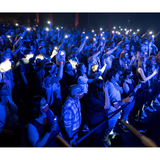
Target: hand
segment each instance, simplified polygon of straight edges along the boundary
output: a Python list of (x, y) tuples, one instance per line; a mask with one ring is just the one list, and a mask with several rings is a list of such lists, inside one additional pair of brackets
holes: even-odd
[(71, 146), (76, 146), (77, 145), (77, 141), (76, 143), (75, 139), (71, 139), (73, 140), (69, 140), (71, 141), (69, 142)]
[(148, 91), (150, 94), (152, 91), (151, 87)]
[(141, 89), (141, 83), (137, 85), (136, 87), (137, 91), (140, 87)]
[(129, 97), (129, 95), (127, 98), (123, 99), (124, 102), (129, 103), (133, 101), (134, 97), (134, 96)]
[(153, 72), (155, 76), (158, 72), (158, 69), (154, 69), (156, 70)]
[(51, 132), (55, 131), (57, 129), (58, 125), (57, 120), (54, 120), (52, 123), (52, 125), (50, 127)]
[(119, 106), (118, 102), (114, 102), (113, 104), (115, 109), (118, 109), (119, 107)]

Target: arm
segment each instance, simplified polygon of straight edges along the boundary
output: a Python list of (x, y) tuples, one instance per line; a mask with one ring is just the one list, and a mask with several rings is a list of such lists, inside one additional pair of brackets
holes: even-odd
[(29, 141), (32, 145), (32, 146), (37, 147), (43, 147), (46, 143), (52, 132), (46, 132), (42, 138), (40, 140), (39, 135), (39, 134), (37, 130), (33, 125), (29, 123), (27, 129), (27, 137)]
[[(148, 29), (146, 33), (145, 33), (140, 37), (141, 39), (145, 37), (149, 32), (151, 30)], [(138, 33), (138, 32), (137, 31), (137, 33)]]
[(149, 76), (147, 77), (145, 76), (143, 71), (142, 68), (138, 68), (138, 72), (139, 72), (143, 80), (144, 82), (145, 80), (145, 82), (149, 80), (155, 75), (158, 73), (157, 69)]
[(21, 72), (21, 77), (23, 81), (27, 86), (28, 84), (28, 82), (25, 76), (25, 72)]
[(116, 50), (117, 50), (117, 48), (121, 45), (122, 41), (120, 41), (116, 46), (116, 47), (110, 50), (105, 53), (105, 56), (107, 56), (111, 54)]
[(13, 46), (16, 46), (20, 39), (24, 37), (27, 32), (26, 28), (25, 30), (19, 38), (15, 43)]
[(49, 83), (52, 83), (50, 84), (58, 82), (63, 78), (63, 62), (61, 60), (60, 66), (57, 77), (52, 77), (49, 79)]
[(107, 84), (106, 83), (104, 87), (103, 85), (103, 89), (105, 94), (105, 104), (104, 109), (109, 109), (110, 107), (110, 101), (109, 97)]
[(86, 39), (87, 41), (86, 37), (84, 41), (82, 44), (78, 49), (75, 54), (75, 58), (76, 57), (79, 55), (83, 48), (86, 43)]

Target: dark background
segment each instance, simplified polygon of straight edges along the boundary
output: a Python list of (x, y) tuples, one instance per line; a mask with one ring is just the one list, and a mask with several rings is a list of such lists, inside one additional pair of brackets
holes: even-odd
[[(119, 25), (123, 28), (131, 29), (135, 32), (139, 28), (142, 33), (142, 34), (148, 30), (146, 29), (150, 29), (154, 32), (152, 33), (155, 34), (160, 30), (160, 13), (79, 13), (79, 26), (80, 28), (95, 29), (99, 29), (101, 26), (104, 30), (105, 29), (110, 27), (112, 29), (114, 25), (118, 28)], [(47, 27), (47, 22), (48, 20), (53, 21), (53, 27), (55, 27), (58, 25), (66, 27), (74, 27), (75, 23), (75, 13), (39, 13), (39, 24), (43, 27)], [(35, 23), (34, 19), (36, 19), (36, 13), (0, 13), (0, 21), (12, 21), (20, 23), (18, 24), (23, 24), (32, 26)], [(30, 24), (28, 24), (28, 16), (30, 20)]]

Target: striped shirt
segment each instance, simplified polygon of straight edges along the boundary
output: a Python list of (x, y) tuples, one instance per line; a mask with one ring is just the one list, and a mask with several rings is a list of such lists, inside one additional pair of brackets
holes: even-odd
[(62, 107), (61, 114), (61, 122), (63, 127), (66, 128), (70, 128), (71, 126), (72, 130), (73, 131), (78, 130), (81, 124), (81, 118), (82, 120), (81, 111), (81, 105), (79, 100), (80, 99), (76, 100), (71, 97), (68, 97), (66, 101)]

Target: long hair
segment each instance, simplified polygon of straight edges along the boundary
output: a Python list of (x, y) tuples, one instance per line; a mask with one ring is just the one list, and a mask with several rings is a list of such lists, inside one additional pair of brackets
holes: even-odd
[(121, 58), (117, 57), (113, 59), (112, 63), (112, 67), (117, 68), (117, 70), (120, 66), (120, 64), (119, 59)]
[(94, 79), (89, 86), (89, 89), (88, 94), (94, 94), (92, 95), (98, 99), (101, 99), (103, 97), (101, 96), (103, 93), (103, 87), (105, 84), (103, 80), (99, 79)]
[(45, 97), (38, 95), (36, 96), (35, 96), (31, 99), (30, 106), (30, 119), (40, 118), (38, 117), (43, 114), (41, 112), (40, 109), (40, 104), (41, 100)]

